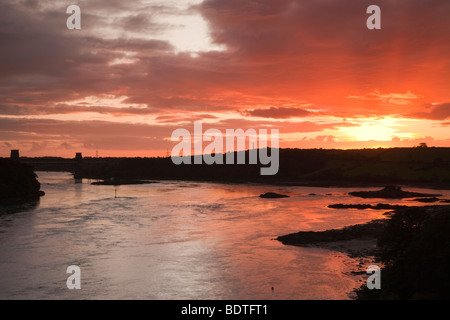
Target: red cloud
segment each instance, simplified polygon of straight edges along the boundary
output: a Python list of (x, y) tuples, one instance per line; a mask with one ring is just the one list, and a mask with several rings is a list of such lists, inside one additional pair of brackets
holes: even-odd
[(276, 107), (271, 107), (267, 109), (258, 109), (248, 110), (244, 112), (245, 115), (268, 118), (275, 118), (282, 119), (296, 117), (304, 117), (313, 115), (314, 113), (310, 111), (304, 109), (298, 108)]
[(449, 118), (450, 118), (450, 103), (443, 103), (441, 104), (435, 105), (430, 107), (428, 106), (429, 111), (416, 112), (411, 114), (412, 117), (417, 118), (423, 119), (440, 120), (445, 120)]
[[(72, 33), (65, 29), (65, 13), (49, 6), (38, 5), (30, 10), (30, 3), (5, 0), (0, 3), (0, 43), (0, 114), (25, 117), (16, 121), (2, 121), (0, 139), (9, 141), (13, 132), (19, 137), (29, 131), (28, 141), (32, 140), (31, 129), (34, 136), (49, 135), (56, 141), (58, 135), (70, 135), (80, 143), (91, 133), (98, 141), (122, 134), (147, 137), (148, 131), (139, 125), (102, 124), (103, 132), (95, 130), (92, 122), (82, 122), (76, 126), (73, 121), (41, 124), (24, 119), (31, 115), (40, 117), (85, 112), (113, 117), (125, 116), (137, 123), (148, 120), (150, 114), (156, 118), (154, 138), (163, 139), (176, 123), (186, 123), (193, 118), (213, 115), (219, 119), (236, 115), (235, 119), (217, 123), (228, 128), (278, 126), (286, 132), (318, 132), (319, 136), (329, 135), (320, 131), (352, 125), (352, 119), (377, 116), (414, 117), (421, 119), (444, 120), (449, 118), (448, 102), (424, 109), (423, 105), (436, 101), (448, 101), (450, 34), (450, 1), (405, 0), (400, 4), (394, 1), (379, 0), (377, 4), (382, 8), (382, 29), (374, 31), (366, 28), (366, 9), (372, 2), (347, 0), (326, 1), (262, 0), (255, 1), (208, 0), (186, 11), (200, 13), (209, 23), (212, 42), (225, 46), (225, 51), (199, 51), (194, 59), (189, 52), (176, 52), (170, 42), (146, 37), (147, 33), (165, 31), (172, 27), (157, 23), (153, 15), (158, 12), (176, 12), (181, 10), (168, 5), (144, 7), (140, 2), (106, 1), (88, 2), (83, 9), (83, 26), (80, 32)], [(103, 105), (83, 105), (70, 102), (103, 95), (127, 97), (120, 108)], [(326, 122), (311, 122), (318, 113), (304, 109), (305, 105), (321, 106), (321, 115), (348, 118), (349, 122), (334, 120)], [(125, 58), (129, 52), (133, 55), (130, 63), (111, 63)], [(303, 116), (303, 122), (275, 121)], [(120, 13), (120, 19), (109, 19), (112, 13)], [(408, 134), (418, 129), (409, 127), (405, 129)], [(267, 118), (260, 121), (247, 121), (257, 117)], [(22, 123), (30, 124), (30, 128), (25, 128)]]

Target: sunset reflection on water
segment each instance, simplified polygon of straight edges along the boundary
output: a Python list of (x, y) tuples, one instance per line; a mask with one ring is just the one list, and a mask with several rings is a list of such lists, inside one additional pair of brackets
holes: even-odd
[[(87, 299), (346, 299), (361, 277), (352, 276), (351, 271), (366, 271), (357, 261), (340, 252), (317, 248), (304, 248), (284, 245), (274, 238), (291, 232), (337, 228), (384, 217), (385, 210), (329, 209), (328, 205), (334, 203), (387, 203), (381, 199), (362, 199), (348, 196), (349, 188), (290, 187), (173, 181), (163, 181), (152, 184), (113, 187), (93, 185), (87, 179), (77, 184), (68, 173), (53, 173), (39, 172), (39, 179), (46, 194), (37, 206), (13, 213), (0, 215), (0, 298)], [(82, 274), (82, 289), (73, 291), (66, 288), (66, 267), (73, 264), (80, 266)], [(258, 196), (266, 192), (276, 192), (291, 196), (283, 199), (263, 199)], [(395, 200), (388, 203), (412, 203), (407, 200)], [(412, 192), (424, 190), (411, 188)]]

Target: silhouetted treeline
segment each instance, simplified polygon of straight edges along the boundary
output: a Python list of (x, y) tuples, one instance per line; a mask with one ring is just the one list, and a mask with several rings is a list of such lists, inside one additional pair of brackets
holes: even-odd
[(12, 202), (21, 202), (31, 200), (37, 200), (44, 193), (40, 191), (40, 185), (34, 172), (32, 166), (8, 159), (0, 158), (0, 204)]

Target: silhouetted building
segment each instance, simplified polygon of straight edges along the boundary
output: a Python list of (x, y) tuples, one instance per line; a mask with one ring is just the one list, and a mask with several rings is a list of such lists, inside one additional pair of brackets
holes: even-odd
[(83, 159), (81, 151), (80, 153), (76, 153), (75, 157), (74, 174), (74, 178), (77, 179), (81, 179), (80, 173), (82, 172), (83, 161)]
[(15, 161), (19, 161), (19, 150), (11, 150), (10, 157), (11, 160)]

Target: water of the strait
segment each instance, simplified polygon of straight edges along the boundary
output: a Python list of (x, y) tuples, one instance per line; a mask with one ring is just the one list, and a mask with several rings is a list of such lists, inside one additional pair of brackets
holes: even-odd
[[(372, 203), (387, 202), (380, 199), (362, 199), (348, 195), (350, 188), (286, 187), (264, 185), (166, 181), (152, 184), (113, 186), (91, 185), (87, 179), (77, 184), (70, 173), (38, 172), (41, 189), (47, 193), (36, 205), (0, 207), (0, 299), (251, 299), (349, 299), (349, 294), (361, 279), (350, 273), (358, 267), (358, 262), (339, 252), (324, 249), (287, 246), (273, 239), (278, 236), (302, 230), (327, 230), (383, 217), (384, 210), (329, 209), (328, 205), (334, 203)], [(65, 283), (69, 276), (66, 272), (68, 265), (78, 265), (81, 271), (81, 290), (69, 290)], [(268, 191), (288, 194), (290, 198), (264, 199), (258, 196)], [(449, 191), (406, 188), (413, 191), (441, 193), (449, 197)], [(390, 203), (412, 203), (408, 200), (395, 200)]]

